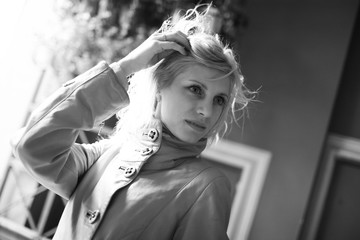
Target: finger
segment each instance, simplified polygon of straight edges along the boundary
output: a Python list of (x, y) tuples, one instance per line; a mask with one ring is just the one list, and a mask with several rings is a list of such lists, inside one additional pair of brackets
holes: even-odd
[(187, 53), (184, 47), (181, 45), (175, 42), (163, 41), (159, 41), (158, 43), (160, 47), (162, 50), (163, 51), (169, 50), (173, 50), (178, 52), (182, 54), (183, 55), (187, 55)]
[(166, 50), (162, 52), (157, 55), (157, 60), (160, 61), (160, 60), (165, 58), (171, 54), (172, 53), (174, 53), (174, 50)]
[(188, 50), (190, 51), (191, 47), (190, 43), (187, 37), (187, 35), (180, 31), (176, 31), (165, 35), (167, 40), (168, 41), (172, 41), (176, 42), (184, 47)]
[(154, 65), (161, 60), (165, 58), (171, 54), (175, 52), (178, 52), (183, 55), (188, 55), (184, 47), (174, 42), (162, 42), (158, 41), (157, 43), (158, 45), (159, 50), (160, 49), (157, 54), (155, 54), (151, 60), (149, 62), (149, 66), (153, 66)]
[(152, 35), (151, 37), (156, 40), (160, 41), (164, 41), (175, 42), (183, 46), (186, 50), (190, 51), (191, 47), (190, 43), (187, 37), (187, 35), (180, 31), (175, 31), (177, 32), (170, 32), (165, 34), (163, 33), (159, 33), (157, 32), (153, 34)]

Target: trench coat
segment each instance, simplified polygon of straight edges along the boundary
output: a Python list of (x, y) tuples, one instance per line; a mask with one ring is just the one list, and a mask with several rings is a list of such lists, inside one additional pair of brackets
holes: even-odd
[(15, 155), (21, 159), (27, 169), (37, 181), (55, 193), (68, 200), (53, 239), (59, 240), (116, 239), (146, 239), (167, 240), (171, 239), (196, 240), (228, 239), (227, 230), (231, 204), (230, 183), (223, 174), (198, 156), (205, 147), (206, 143), (184, 144), (166, 131), (159, 120), (154, 119), (147, 128), (141, 130), (120, 147), (111, 140), (104, 140), (91, 144), (79, 144), (75, 142), (80, 130), (89, 130), (100, 124), (129, 103), (129, 98), (124, 86), (126, 79), (120, 79), (106, 62), (101, 63), (65, 84), (38, 107), (32, 114), (25, 128), (19, 132), (12, 142)]

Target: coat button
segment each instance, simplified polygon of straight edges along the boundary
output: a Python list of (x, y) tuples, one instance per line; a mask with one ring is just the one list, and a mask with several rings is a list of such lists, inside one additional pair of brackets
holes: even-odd
[(94, 224), (98, 218), (99, 218), (100, 214), (99, 210), (95, 210), (95, 211), (88, 210), (86, 214), (86, 218), (87, 217), (90, 224)]
[(153, 149), (152, 148), (148, 148), (148, 147), (144, 149), (141, 151), (141, 153), (143, 156), (150, 155), (153, 151)]
[(127, 167), (124, 171), (124, 176), (127, 178), (129, 178), (133, 176), (136, 172), (136, 168), (134, 167)]
[(159, 135), (159, 132), (156, 130), (158, 129), (152, 128), (144, 135), (147, 135), (148, 139), (154, 142), (155, 141), (156, 141)]

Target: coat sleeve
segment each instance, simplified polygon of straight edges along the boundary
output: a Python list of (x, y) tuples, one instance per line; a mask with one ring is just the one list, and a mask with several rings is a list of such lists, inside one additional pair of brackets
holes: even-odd
[(70, 197), (76, 186), (84, 173), (94, 162), (108, 146), (108, 140), (97, 142), (93, 144), (79, 144), (75, 143), (80, 130), (89, 130), (100, 124), (128, 104), (129, 100), (127, 93), (123, 85), (125, 79), (119, 79), (112, 70), (105, 62), (101, 62), (95, 67), (80, 75), (76, 78), (66, 83), (39, 106), (32, 114), (25, 128), (16, 135), (12, 140), (14, 155), (21, 159), (27, 169), (36, 179), (40, 183), (57, 194), (67, 199)]
[(196, 240), (200, 239), (215, 240), (228, 240), (227, 231), (228, 224), (230, 213), (231, 205), (230, 184), (227, 178), (223, 177), (218, 177), (205, 188), (183, 218), (174, 235), (174, 240)]

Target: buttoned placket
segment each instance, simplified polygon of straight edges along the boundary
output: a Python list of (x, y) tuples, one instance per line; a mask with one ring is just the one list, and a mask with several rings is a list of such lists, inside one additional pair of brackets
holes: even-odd
[[(109, 164), (106, 168), (102, 176), (92, 192), (91, 197), (85, 200), (84, 203), (85, 218), (87, 219), (86, 223), (89, 229), (89, 236), (93, 236), (101, 221), (107, 208), (113, 194), (120, 189), (125, 187), (129, 184), (136, 178), (147, 159), (157, 152), (159, 150), (161, 139), (161, 132), (156, 128), (151, 128), (144, 130), (138, 140), (142, 144), (132, 144), (131, 141), (121, 148), (128, 148), (123, 151), (112, 161)], [(158, 127), (162, 127), (159, 123)]]

